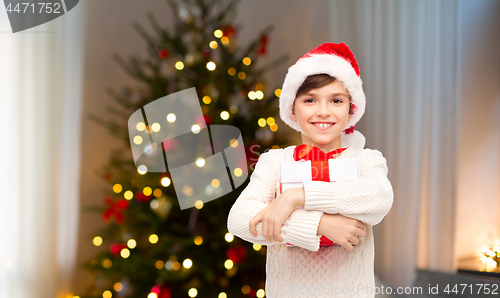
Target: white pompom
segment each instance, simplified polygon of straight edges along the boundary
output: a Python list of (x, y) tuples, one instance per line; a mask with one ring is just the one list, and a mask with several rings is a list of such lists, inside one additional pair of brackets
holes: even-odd
[(346, 147), (349, 146), (350, 148), (359, 149), (364, 149), (365, 143), (365, 137), (359, 131), (355, 130), (350, 134), (342, 133), (342, 140), (341, 138), (342, 147)]

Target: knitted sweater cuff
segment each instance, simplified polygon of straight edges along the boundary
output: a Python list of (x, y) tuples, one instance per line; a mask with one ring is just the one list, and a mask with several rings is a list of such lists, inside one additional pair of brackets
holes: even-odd
[(284, 242), (288, 243), (313, 251), (317, 251), (319, 248), (320, 239), (322, 235), (318, 235), (317, 231), (320, 219), (324, 213), (321, 211), (312, 210), (312, 211), (305, 210), (304, 208), (296, 208), (294, 212), (291, 213), (289, 224), (287, 228), (287, 234)]
[(337, 214), (337, 211), (334, 192), (334, 188), (332, 184), (327, 182), (317, 181), (304, 181), (303, 185), (305, 197), (304, 210), (320, 210), (330, 214)]

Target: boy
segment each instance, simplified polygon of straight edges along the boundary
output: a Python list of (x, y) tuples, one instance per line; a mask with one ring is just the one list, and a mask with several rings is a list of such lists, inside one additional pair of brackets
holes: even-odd
[[(267, 151), (261, 155), (250, 178), (250, 182), (233, 205), (228, 216), (228, 229), (230, 233), (250, 242), (268, 246), (266, 262), (266, 294), (268, 298), (307, 297), (375, 297), (374, 264), (374, 243), (372, 226), (379, 223), (392, 207), (393, 197), (392, 187), (387, 177), (388, 170), (385, 159), (378, 150), (363, 149), (365, 141), (362, 134), (353, 129), (365, 111), (365, 99), (356, 59), (346, 44), (325, 43), (303, 55), (287, 72), (280, 97), (280, 117), (285, 123), (301, 133), (303, 145)], [(351, 181), (338, 181), (333, 183), (321, 181), (305, 181), (302, 188), (290, 188), (281, 193), (279, 187), (280, 163), (286, 161), (292, 161), (298, 158), (323, 154), (328, 158), (357, 159), (359, 179)], [(320, 240), (323, 235), (340, 245), (320, 246)], [(285, 243), (292, 243), (296, 247), (288, 247)]]

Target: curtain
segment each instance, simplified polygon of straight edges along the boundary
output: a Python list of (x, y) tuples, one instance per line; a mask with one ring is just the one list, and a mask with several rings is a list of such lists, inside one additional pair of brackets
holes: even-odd
[(79, 182), (82, 68), (85, 0), (68, 13), (46, 24), (13, 34), (5, 10), (0, 10), (0, 119), (1, 139), (0, 154), (3, 164), (0, 173), (0, 189), (4, 192), (0, 197), (0, 297), (25, 298), (65, 297), (71, 293), (72, 275), (75, 267), (79, 206)]
[(358, 61), (367, 99), (366, 112), (357, 127), (367, 138), (366, 148), (381, 150), (387, 160), (389, 169), (389, 178), (393, 185), (395, 198), (391, 211), (379, 225), (374, 227), (375, 239), (375, 270), (393, 286), (412, 286), (416, 268), (453, 272), (454, 261), (456, 158), (458, 133), (460, 60), (459, 41), (458, 1), (451, 0), (431, 1), (380, 1), (332, 1), (330, 6), (332, 42), (347, 42)]

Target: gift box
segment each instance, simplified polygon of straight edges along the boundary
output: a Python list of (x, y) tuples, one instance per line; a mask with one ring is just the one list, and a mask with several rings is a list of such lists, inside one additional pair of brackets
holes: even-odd
[(289, 188), (302, 188), (304, 181), (318, 181), (333, 182), (345, 180), (355, 180), (358, 178), (357, 159), (330, 159), (326, 161), (316, 161), (306, 160), (282, 162), (281, 165), (280, 184), (281, 188), (280, 189), (281, 193)]
[[(281, 163), (280, 186), (280, 193), (289, 188), (303, 188), (303, 181), (321, 181), (333, 183), (338, 181), (355, 180), (358, 178), (357, 159), (330, 159), (328, 160), (304, 160), (284, 162)], [(327, 246), (338, 245), (323, 235), (320, 240), (320, 246)], [(287, 243), (287, 246), (294, 246), (293, 244)], [(303, 208), (303, 206), (298, 206), (295, 208)]]

